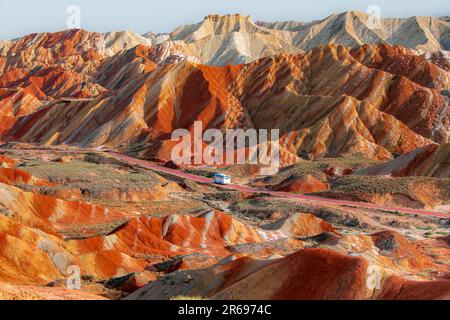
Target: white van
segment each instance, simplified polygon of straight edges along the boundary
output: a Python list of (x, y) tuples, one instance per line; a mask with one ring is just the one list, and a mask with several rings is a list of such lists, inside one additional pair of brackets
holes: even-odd
[(231, 180), (232, 181), (230, 176), (218, 173), (216, 174), (215, 174), (213, 178), (213, 182), (216, 184), (225, 185), (231, 184)]

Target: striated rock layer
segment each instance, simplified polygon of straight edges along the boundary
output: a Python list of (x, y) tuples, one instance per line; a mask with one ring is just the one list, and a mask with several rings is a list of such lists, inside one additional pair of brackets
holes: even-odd
[[(426, 270), (432, 270), (444, 276), (448, 266), (436, 259), (450, 255), (449, 241), (436, 239), (413, 241), (394, 231), (385, 231), (373, 233), (344, 232), (314, 215), (298, 212), (261, 226), (250, 225), (218, 210), (212, 210), (194, 215), (171, 215), (163, 217), (140, 215), (128, 215), (100, 206), (78, 201), (67, 201), (25, 191), (25, 185), (29, 187), (49, 184), (12, 167), (0, 170), (0, 243), (0, 298), (7, 299), (99, 299), (101, 291), (95, 287), (100, 282), (111, 288), (122, 288), (123, 292), (131, 293), (127, 299), (168, 299), (180, 295), (197, 296), (219, 299), (441, 299), (449, 298), (450, 282), (441, 276), (430, 281), (421, 274)], [(65, 283), (73, 266), (78, 266), (83, 280), (83, 291), (67, 291), (57, 285)], [(371, 290), (366, 285), (369, 266), (381, 269), (381, 290)], [(3, 161), (11, 164), (13, 159), (5, 157)], [(67, 236), (67, 228), (72, 229), (71, 237)], [(72, 230), (78, 230), (77, 237)]]
[[(250, 64), (214, 67), (168, 57), (160, 47), (139, 46), (102, 59), (87, 57), (78, 74), (72, 74), (76, 66), (60, 67), (42, 65), (41, 71), (14, 68), (0, 76), (4, 96), (0, 101), (3, 110), (0, 134), (2, 139), (51, 145), (63, 143), (91, 147), (104, 146), (146, 157), (169, 161), (174, 142), (170, 140), (172, 131), (179, 128), (193, 129), (194, 121), (202, 121), (204, 130), (209, 128), (280, 129), (282, 161), (287, 164), (298, 161), (299, 156), (307, 154), (309, 158), (344, 155), (360, 153), (376, 159), (390, 159), (393, 154), (404, 154), (433, 142), (448, 142), (449, 112), (446, 91), (450, 83), (449, 73), (405, 48), (386, 46), (365, 46), (353, 49), (337, 45), (321, 46), (301, 55), (284, 54), (258, 60)], [(29, 64), (33, 65), (40, 62), (30, 55)], [(48, 40), (41, 45), (48, 46)]]
[(423, 147), (389, 162), (365, 169), (358, 170), (355, 174), (360, 175), (385, 175), (397, 177), (414, 176), (424, 176), (440, 178), (446, 178), (450, 177), (450, 143), (439, 145), (434, 144)]

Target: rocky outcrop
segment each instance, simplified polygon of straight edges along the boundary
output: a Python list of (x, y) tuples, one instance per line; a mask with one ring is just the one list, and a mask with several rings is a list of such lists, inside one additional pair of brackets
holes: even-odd
[(449, 50), (449, 43), (442, 38), (442, 31), (448, 28), (448, 22), (436, 18), (426, 17), (413, 17), (405, 19), (387, 18), (374, 19), (374, 18), (365, 13), (352, 11), (339, 14), (334, 14), (322, 20), (318, 20), (310, 23), (304, 23), (293, 21), (270, 23), (266, 23), (262, 22), (257, 24), (270, 29), (292, 31), (295, 35), (296, 45), (305, 50), (311, 49), (313, 47), (329, 43), (335, 43), (344, 45), (357, 46), (363, 44), (375, 44), (384, 43), (417, 49), (428, 50), (434, 50), (438, 49)]
[(423, 147), (413, 151), (394, 160), (369, 168), (359, 170), (354, 174), (359, 175), (386, 175), (395, 177), (418, 176), (423, 176), (441, 178), (446, 178), (450, 177), (450, 143), (439, 145), (434, 144)]
[(175, 143), (170, 140), (171, 133), (178, 128), (192, 130), (194, 121), (202, 121), (204, 130), (209, 128), (280, 129), (282, 162), (293, 163), (304, 153), (312, 159), (324, 156), (335, 156), (359, 153), (375, 159), (389, 159), (395, 153), (403, 154), (429, 144), (434, 140), (438, 142), (446, 141), (449, 118), (446, 99), (440, 89), (448, 84), (448, 74), (425, 59), (414, 57), (414, 64), (421, 67), (421, 77), (406, 70), (393, 70), (389, 66), (397, 62), (397, 54), (412, 57), (409, 52), (394, 48), (378, 47), (351, 50), (343, 46), (327, 45), (313, 50), (303, 55), (280, 55), (259, 60), (246, 65), (217, 67), (195, 64), (187, 61), (157, 65), (154, 48), (140, 46), (103, 60), (95, 80), (101, 94), (87, 99), (64, 99), (52, 91), (56, 84), (41, 86), (40, 93), (15, 98), (15, 106), (19, 111), (10, 111), (3, 115), (3, 139), (44, 144), (70, 144), (89, 147), (105, 146), (144, 157), (170, 161), (170, 154)]
[(327, 184), (310, 175), (302, 177), (298, 178), (299, 177), (291, 177), (283, 181), (279, 184), (272, 187), (273, 190), (280, 191), (296, 193), (311, 193), (323, 191), (329, 189)]

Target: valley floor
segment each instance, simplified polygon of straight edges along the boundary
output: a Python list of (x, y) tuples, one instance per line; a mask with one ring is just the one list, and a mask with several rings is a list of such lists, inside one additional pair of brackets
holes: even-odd
[[(223, 299), (450, 299), (450, 213), (444, 211), (448, 202), (448, 179), (417, 177), (397, 178), (381, 176), (356, 176), (359, 170), (381, 164), (361, 159), (326, 159), (303, 162), (282, 169), (276, 176), (258, 177), (251, 166), (238, 166), (222, 168), (175, 168), (114, 153), (68, 147), (40, 147), (19, 144), (2, 147), (0, 159), (0, 297), (7, 299), (169, 299), (179, 296)], [(440, 197), (440, 210), (435, 210), (422, 194), (417, 192), (418, 185), (425, 185)], [(210, 175), (218, 170), (234, 176), (235, 184), (227, 186), (213, 185)], [(67, 290), (75, 271), (79, 271), (80, 290)], [(378, 283), (369, 284), (375, 271)]]

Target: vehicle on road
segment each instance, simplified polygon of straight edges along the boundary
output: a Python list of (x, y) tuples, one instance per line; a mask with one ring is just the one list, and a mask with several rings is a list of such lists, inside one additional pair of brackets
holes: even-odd
[(231, 180), (232, 181), (230, 176), (224, 174), (216, 173), (213, 177), (213, 182), (216, 184), (224, 185), (228, 185), (231, 184)]

